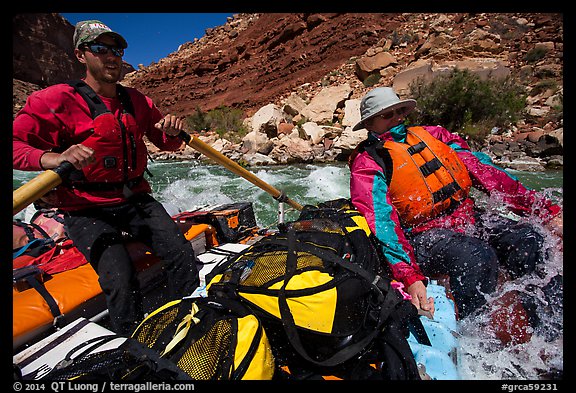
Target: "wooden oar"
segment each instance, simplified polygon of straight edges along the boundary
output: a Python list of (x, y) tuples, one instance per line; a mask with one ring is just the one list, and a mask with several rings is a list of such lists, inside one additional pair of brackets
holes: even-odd
[(23, 185), (13, 192), (13, 215), (17, 214), (29, 205), (40, 198), (55, 187), (62, 183), (63, 179), (75, 168), (71, 163), (64, 161), (56, 168), (51, 170), (47, 170), (41, 173), (37, 176)]
[(260, 179), (255, 175), (196, 137), (190, 135), (183, 131), (182, 130), (178, 136), (182, 139), (191, 147), (215, 161), (234, 173), (244, 178), (271, 195), (278, 201), (287, 203), (292, 207), (298, 210), (302, 210), (303, 206), (289, 198), (282, 192)]

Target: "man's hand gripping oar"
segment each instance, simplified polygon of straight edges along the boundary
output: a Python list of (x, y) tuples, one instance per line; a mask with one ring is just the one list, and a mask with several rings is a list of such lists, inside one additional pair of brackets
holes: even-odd
[(84, 166), (94, 162), (94, 151), (87, 147), (79, 144), (72, 146), (61, 154), (57, 153), (48, 152), (43, 155), (41, 159), (42, 166), (47, 169), (31, 180), (13, 192), (13, 215), (15, 215), (31, 204), (62, 183), (75, 168), (79, 169)]

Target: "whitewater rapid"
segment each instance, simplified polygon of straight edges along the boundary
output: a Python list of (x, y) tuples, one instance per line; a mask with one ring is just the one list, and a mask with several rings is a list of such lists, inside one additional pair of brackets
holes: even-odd
[[(555, 289), (560, 294), (552, 299), (541, 289), (563, 274), (563, 248), (556, 237), (547, 232), (544, 227), (539, 227), (545, 239), (546, 261), (535, 273), (515, 280), (502, 283), (495, 293), (487, 295), (487, 307), (459, 322), (458, 339), (459, 343), (458, 360), (462, 379), (517, 380), (558, 379), (563, 375), (563, 328), (562, 289)], [(154, 177), (150, 178), (154, 194), (172, 213), (207, 206), (244, 201), (252, 201), (257, 223), (263, 227), (274, 227), (278, 222), (279, 204), (267, 193), (245, 180), (219, 166), (200, 164), (193, 162), (157, 162), (150, 166)], [(349, 197), (349, 172), (346, 165), (299, 165), (253, 168), (249, 170), (263, 181), (286, 193), (289, 197), (302, 205)], [(522, 333), (529, 338), (524, 342), (504, 345), (497, 337), (490, 320), (490, 313), (497, 307), (500, 298), (511, 293), (521, 293), (532, 299), (537, 306), (535, 313), (540, 322), (536, 328), (526, 328)], [(539, 187), (559, 204), (563, 204), (562, 178), (548, 179), (550, 173), (530, 174), (532, 181), (544, 180), (555, 185)], [(489, 211), (502, 210), (499, 200), (481, 199), (483, 207)], [(285, 220), (297, 219), (298, 212), (286, 206)], [(509, 322), (514, 323), (514, 310), (504, 309), (504, 315), (510, 315)], [(534, 223), (534, 218), (522, 218)]]

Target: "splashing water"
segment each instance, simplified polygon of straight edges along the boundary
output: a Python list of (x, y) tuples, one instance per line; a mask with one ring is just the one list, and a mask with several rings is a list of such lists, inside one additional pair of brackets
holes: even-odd
[[(151, 180), (155, 194), (161, 202), (177, 207), (182, 211), (212, 205), (251, 200), (258, 225), (264, 227), (275, 226), (278, 221), (278, 202), (270, 195), (255, 185), (219, 166), (201, 165), (188, 162), (178, 162), (171, 165), (164, 163), (154, 165), (151, 170), (155, 175)], [(289, 198), (303, 205), (349, 196), (349, 173), (346, 166), (295, 165), (255, 168), (249, 170), (260, 179), (277, 189), (286, 193)], [(298, 218), (298, 212), (286, 205), (285, 221)]]
[[(519, 380), (561, 378), (563, 371), (563, 330), (562, 285), (557, 282), (558, 275), (563, 275), (563, 251), (556, 237), (551, 234), (532, 217), (524, 218), (510, 216), (502, 207), (502, 201), (496, 196), (488, 198), (481, 194), (473, 194), (480, 206), (490, 213), (506, 214), (511, 218), (528, 221), (536, 226), (544, 238), (545, 262), (535, 273), (502, 283), (494, 294), (487, 295), (486, 307), (460, 321), (458, 336), (460, 346), (458, 358), (462, 379)], [(156, 198), (176, 211), (190, 210), (203, 206), (244, 201), (252, 201), (257, 223), (264, 227), (274, 227), (278, 221), (278, 203), (270, 195), (251, 183), (220, 166), (194, 162), (155, 162), (149, 165), (154, 177), (149, 179)], [(326, 164), (322, 165), (296, 165), (254, 168), (248, 169), (265, 182), (286, 193), (288, 197), (301, 204), (314, 204), (332, 199), (349, 197), (349, 170), (345, 164)], [(511, 171), (527, 186), (545, 192), (549, 198), (562, 205), (562, 172), (527, 173)], [(509, 304), (501, 302), (508, 297), (522, 296), (535, 306), (532, 317), (540, 321), (534, 327), (527, 323), (525, 314), (518, 317), (513, 301)], [(494, 310), (501, 312), (506, 318), (500, 320), (508, 324), (507, 329), (518, 334), (516, 340), (504, 345), (494, 325)], [(14, 187), (18, 187), (39, 173), (14, 171)], [(285, 220), (297, 219), (298, 212), (286, 206)], [(16, 219), (31, 216), (27, 208)]]
[[(483, 217), (494, 217), (494, 213), (503, 214), (520, 222), (530, 222), (543, 237), (543, 248), (544, 262), (533, 273), (500, 284), (495, 293), (486, 295), (487, 305), (459, 323), (459, 340), (460, 346), (459, 361), (463, 379), (512, 379), (519, 380), (558, 379), (563, 377), (563, 309), (562, 305), (563, 293), (563, 252), (560, 240), (542, 225), (537, 217), (517, 217), (503, 209), (503, 201), (497, 195), (490, 197), (477, 197), (477, 201), (486, 210)], [(557, 204), (562, 205), (562, 188), (547, 188), (542, 191)], [(486, 218), (487, 224), (490, 225), (490, 218)]]

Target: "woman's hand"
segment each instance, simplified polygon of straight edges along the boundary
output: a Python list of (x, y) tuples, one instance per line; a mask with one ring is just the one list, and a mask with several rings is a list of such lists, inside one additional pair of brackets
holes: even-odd
[(429, 318), (433, 317), (435, 309), (434, 306), (434, 297), (427, 297), (426, 287), (422, 281), (416, 281), (408, 287), (406, 290), (412, 297), (411, 301), (416, 307), (419, 311), (423, 310), (425, 315), (429, 313)]

